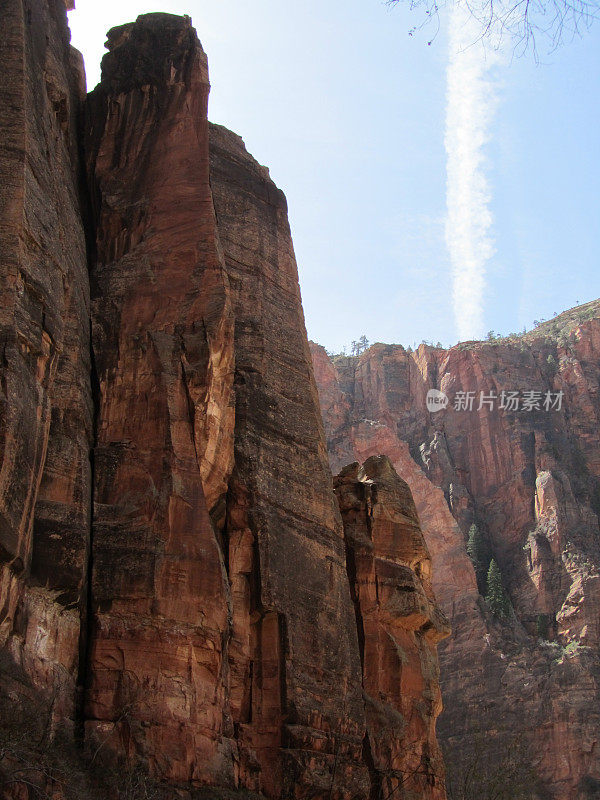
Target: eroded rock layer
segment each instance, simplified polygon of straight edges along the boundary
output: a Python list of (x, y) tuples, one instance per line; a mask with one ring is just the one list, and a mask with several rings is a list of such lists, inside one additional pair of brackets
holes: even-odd
[[(423, 345), (412, 353), (399, 346), (375, 345), (359, 357), (331, 359), (315, 344), (312, 353), (333, 470), (353, 459), (363, 460), (373, 454), (385, 453), (411, 488), (433, 563), (435, 593), (451, 622), (453, 635), (440, 646), (442, 691), (445, 710), (438, 725), (456, 797), (458, 784), (471, 775), (471, 791), (481, 797), (498, 778), (517, 796), (572, 800), (593, 797), (600, 787), (600, 761), (598, 756), (600, 663), (598, 652), (600, 553), (598, 521), (600, 489), (599, 446), (600, 315), (598, 302), (566, 313), (523, 337), (459, 345), (448, 351)], [(507, 619), (497, 618), (485, 601), (485, 572), (492, 556), (498, 564), (512, 605)], [(469, 528), (475, 522), (485, 545), (483, 585), (478, 586), (475, 570), (466, 548)], [(450, 398), (447, 408), (429, 414), (425, 400), (429, 389), (441, 390)], [(518, 410), (500, 407), (503, 392), (518, 392), (522, 404)], [(533, 398), (534, 408), (522, 407), (527, 397)], [(561, 391), (562, 407), (552, 407)]]

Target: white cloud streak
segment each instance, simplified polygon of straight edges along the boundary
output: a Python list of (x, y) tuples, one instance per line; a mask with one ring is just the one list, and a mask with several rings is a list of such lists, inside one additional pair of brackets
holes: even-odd
[(486, 283), (486, 265), (495, 252), (492, 229), (491, 190), (487, 174), (485, 147), (490, 138), (492, 122), (498, 101), (498, 88), (493, 78), (492, 69), (500, 60), (499, 52), (487, 49), (479, 39), (481, 27), (461, 2), (457, 2), (451, 7), (449, 25), (449, 58), (446, 73), (447, 84), (445, 145), (447, 157), (447, 212), (445, 234), (452, 269), (453, 307), (458, 336), (461, 341), (482, 337), (484, 333), (484, 295)]

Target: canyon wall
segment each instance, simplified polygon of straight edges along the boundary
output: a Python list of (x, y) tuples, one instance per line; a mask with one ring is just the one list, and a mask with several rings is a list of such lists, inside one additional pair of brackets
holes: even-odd
[[(504, 783), (511, 796), (579, 800), (595, 797), (600, 789), (600, 762), (598, 752), (600, 539), (598, 525), (600, 486), (598, 427), (600, 420), (600, 303), (592, 303), (558, 317), (524, 336), (460, 344), (449, 350), (422, 345), (414, 353), (396, 345), (375, 344), (359, 357), (329, 357), (322, 347), (311, 346), (333, 471), (351, 461), (385, 453), (410, 486), (432, 560), (434, 590), (451, 623), (453, 635), (439, 646), (444, 709), (438, 728), (447, 759), (451, 797), (462, 797), (458, 786), (470, 780), (473, 796), (484, 796), (493, 781)], [(511, 608), (506, 618), (494, 613), (485, 599), (485, 572), (492, 556), (499, 565)], [(466, 549), (470, 525), (476, 524), (487, 551), (481, 584)], [(448, 406), (430, 413), (425, 402), (430, 388), (446, 393)], [(511, 408), (508, 392), (518, 392), (519, 408)]]
[(235, 424), (234, 469), (230, 481), (223, 536), (232, 593), (231, 712), (240, 748), (240, 770), (247, 786), (276, 795), (282, 789), (289, 797), (307, 787), (324, 794), (331, 788), (334, 764), (340, 792), (359, 797), (368, 793), (368, 777), (361, 753), (365, 726), (356, 630), (345, 570), (343, 536), (332, 487), (300, 299), (299, 286), (284, 197), (269, 178), (268, 173), (248, 155), (240, 139), (222, 127), (210, 127), (211, 183), (219, 233), (231, 286), (235, 319)]
[(398, 476), (387, 456), (371, 456), (362, 467), (356, 462), (344, 468), (333, 482), (343, 518), (347, 569), (358, 629), (366, 713), (365, 756), (371, 772), (374, 797), (408, 796), (444, 798), (442, 757), (437, 744), (435, 726), (441, 707), (436, 643), (450, 634), (447, 621), (434, 599), (431, 581), (431, 562), (408, 485)]
[[(63, 0), (8, 0), (0, 75), (0, 270), (3, 293), (0, 444), (0, 710), (7, 724), (10, 706), (37, 715), (36, 697), (50, 704), (51, 719), (34, 747), (0, 743), (0, 789), (3, 797), (147, 797), (151, 780), (155, 797), (190, 797), (202, 786), (258, 792), (266, 797), (352, 799), (403, 797), (444, 800), (444, 771), (435, 737), (435, 720), (440, 709), (436, 643), (448, 630), (431, 590), (429, 560), (409, 493), (387, 462), (383, 471), (365, 469), (371, 492), (367, 515), (364, 475), (346, 476), (344, 496), (363, 522), (346, 535), (335, 496), (306, 333), (285, 198), (235, 134), (207, 122), (208, 63), (189, 18), (151, 13), (109, 32), (100, 85), (85, 99), (81, 59), (70, 47)], [(39, 749), (52, 753), (59, 738), (79, 767), (55, 771)], [(380, 611), (372, 605), (373, 580), (384, 592)], [(70, 785), (76, 771), (87, 788)], [(378, 524), (364, 528), (372, 511)]]
[(89, 457), (92, 434), (92, 400), (90, 384), (90, 309), (80, 151), (80, 128), (85, 82), (81, 57), (70, 48), (64, 3), (11, 0), (3, 4), (2, 65), (0, 72), (0, 320), (2, 389), (0, 393), (0, 644), (41, 686), (57, 695), (56, 713), (73, 716), (79, 667), (79, 619), (84, 610), (91, 507), (91, 473)]
[(135, 751), (150, 762), (152, 773), (176, 780), (233, 781), (233, 761), (226, 689), (229, 594), (221, 549), (209, 515), (225, 495), (233, 460), (233, 323), (229, 287), (219, 243), (209, 183), (207, 103), (209, 90), (207, 60), (189, 23), (168, 15), (148, 15), (137, 23), (110, 30), (100, 83), (87, 99), (86, 152), (94, 214), (96, 245), (90, 275), (92, 291), (92, 343), (98, 392), (94, 458), (93, 554), (85, 717), (86, 731), (100, 741), (110, 733), (115, 751)]

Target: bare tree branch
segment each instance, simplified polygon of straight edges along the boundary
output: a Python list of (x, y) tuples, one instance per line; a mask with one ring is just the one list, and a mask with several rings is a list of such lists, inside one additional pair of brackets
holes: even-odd
[[(518, 56), (523, 55), (530, 49), (535, 59), (539, 60), (539, 45), (545, 41), (549, 54), (565, 43), (583, 35), (600, 16), (600, 0), (463, 0), (465, 7), (480, 26), (480, 35), (476, 38), (490, 43), (495, 49), (509, 42)], [(409, 36), (421, 30), (435, 18), (437, 26), (434, 36), (426, 43), (431, 44), (439, 29), (439, 11), (449, 5), (449, 0), (444, 0), (440, 3), (435, 0), (387, 0), (388, 5), (393, 6), (401, 2), (408, 4), (410, 9), (423, 12), (422, 21), (409, 30)]]

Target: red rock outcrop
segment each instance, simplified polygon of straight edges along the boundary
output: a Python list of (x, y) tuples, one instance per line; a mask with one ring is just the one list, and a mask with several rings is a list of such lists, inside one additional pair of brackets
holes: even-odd
[(85, 727), (101, 739), (111, 733), (117, 750), (136, 750), (150, 763), (152, 773), (179, 781), (234, 782), (226, 688), (229, 593), (221, 551), (209, 512), (222, 504), (232, 464), (233, 412), (233, 324), (227, 279), (218, 240), (208, 174), (208, 64), (189, 21), (167, 15), (148, 15), (110, 32), (100, 85), (89, 96), (86, 150), (96, 225), (96, 251), (91, 272), (93, 347), (98, 388), (94, 476), (92, 607)]
[[(188, 18), (153, 13), (109, 32), (101, 82), (83, 105), (81, 63), (71, 50), (63, 0), (9, 0), (5, 10), (6, 47), (1, 62), (0, 227), (2, 382), (0, 433), (0, 708), (50, 709), (48, 726), (39, 720), (24, 734), (22, 775), (15, 780), (14, 750), (0, 745), (1, 796), (21, 799), (45, 792), (61, 799), (69, 790), (95, 798), (96, 769), (140, 776), (139, 790), (157, 778), (166, 797), (189, 797), (202, 785), (261, 792), (265, 797), (352, 799), (399, 796), (404, 789), (425, 800), (444, 800), (443, 773), (433, 731), (439, 704), (435, 642), (446, 630), (431, 593), (428, 558), (407, 489), (383, 461), (366, 477), (345, 478), (345, 499), (369, 486), (372, 550), (357, 527), (345, 535), (333, 487), (304, 322), (285, 198), (235, 135), (207, 122), (208, 78), (207, 60)], [(38, 768), (34, 758), (59, 760), (65, 721), (86, 745), (71, 773)], [(381, 603), (372, 606), (373, 584), (381, 586)], [(123, 794), (99, 783), (100, 797)], [(86, 185), (78, 154), (85, 150)], [(69, 775), (77, 774), (78, 788), (68, 787)]]
[(431, 563), (408, 484), (398, 477), (387, 456), (371, 456), (362, 467), (357, 462), (345, 467), (335, 479), (334, 484), (343, 519), (347, 566), (359, 634), (367, 724), (364, 751), (372, 776), (373, 796), (384, 798), (409, 793), (422, 798), (445, 798), (442, 757), (436, 740), (435, 725), (441, 706), (436, 643), (449, 634), (447, 622), (436, 603), (431, 584)]
[(57, 713), (73, 715), (79, 646), (79, 602), (84, 603), (90, 511), (90, 450), (92, 421), (89, 345), (89, 294), (86, 247), (80, 192), (80, 118), (85, 89), (81, 57), (70, 46), (64, 3), (9, 0), (2, 8), (2, 66), (0, 70), (0, 334), (2, 346), (2, 386), (0, 404), (0, 642), (39, 684), (57, 695)]
[[(441, 675), (445, 711), (440, 718), (439, 732), (448, 757), (450, 779), (465, 774), (475, 751), (489, 763), (481, 780), (506, 767), (507, 753), (532, 795), (567, 800), (591, 797), (600, 785), (600, 763), (598, 753), (600, 663), (597, 658), (600, 560), (598, 529), (598, 392), (600, 353), (598, 303), (567, 313), (524, 337), (459, 345), (447, 351), (422, 345), (414, 354), (399, 346), (375, 345), (358, 358), (336, 358), (333, 364), (320, 347), (311, 348), (333, 470), (353, 457), (360, 460), (384, 452), (411, 488), (432, 559), (434, 588), (454, 632), (440, 647)], [(473, 566), (466, 550), (467, 531), (474, 521), (481, 529), (500, 568), (514, 611), (509, 622), (497, 621), (479, 594)], [(512, 411), (498, 407), (502, 391), (538, 392), (539, 409)], [(440, 389), (450, 398), (447, 409), (429, 414), (425, 401), (428, 389)], [(473, 411), (455, 410), (455, 399), (458, 392), (473, 392)], [(544, 410), (543, 400), (547, 392), (563, 392), (561, 409)], [(493, 410), (485, 401), (480, 408), (480, 393), (497, 395)]]
[(232, 712), (239, 739), (242, 778), (249, 788), (262, 788), (270, 795), (301, 796), (307, 789), (320, 795), (359, 797), (368, 795), (368, 773), (361, 756), (364, 716), (356, 629), (346, 573), (342, 530), (332, 487), (300, 299), (300, 292), (284, 197), (268, 177), (268, 173), (247, 154), (240, 138), (219, 126), (211, 126), (211, 183), (219, 232), (232, 289), (235, 323), (236, 374), (235, 466), (230, 486), (224, 535), (232, 593), (233, 631), (230, 651)]

